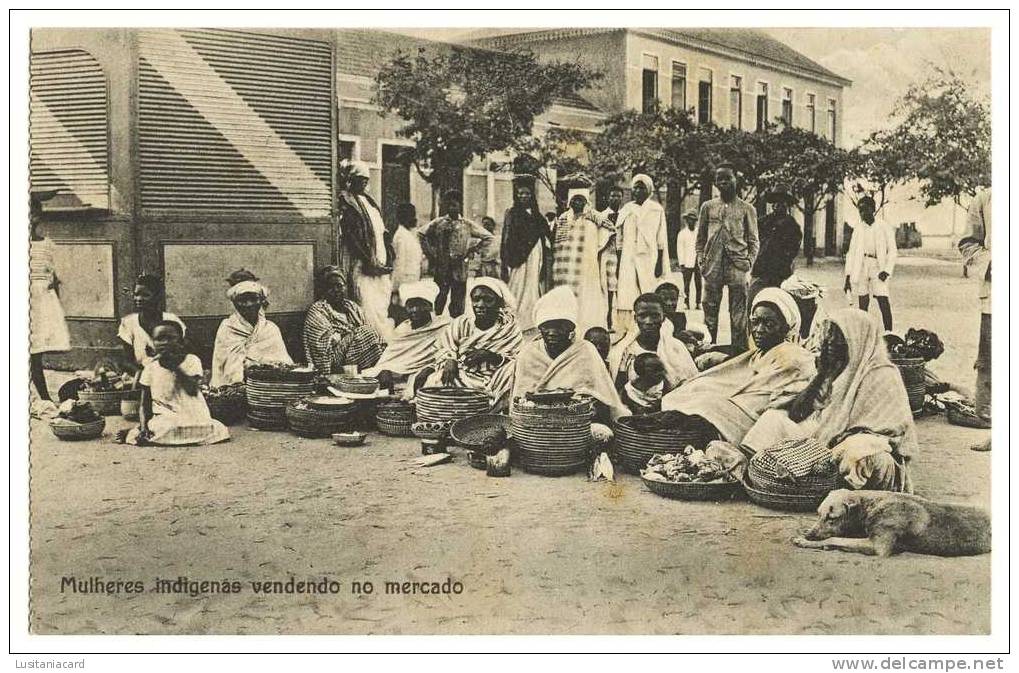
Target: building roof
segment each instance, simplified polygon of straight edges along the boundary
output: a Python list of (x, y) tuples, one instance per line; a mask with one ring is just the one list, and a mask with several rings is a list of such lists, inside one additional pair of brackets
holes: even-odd
[[(397, 33), (377, 30), (344, 29), (337, 31), (337, 71), (344, 74), (372, 78), (383, 62), (387, 61), (396, 51), (415, 52), (421, 48), (437, 52), (452, 49), (480, 49), (476, 46), (458, 45), (423, 39)], [(591, 112), (600, 112), (599, 108), (579, 94), (570, 94), (555, 98), (553, 104)]]
[(696, 48), (732, 52), (744, 60), (757, 64), (765, 65), (772, 63), (792, 68), (824, 79), (833, 80), (843, 86), (851, 85), (851, 81), (821, 65), (780, 41), (758, 30), (743, 28), (672, 28), (668, 29), (648, 28), (562, 28), (511, 33), (474, 39), (470, 43), (498, 49), (504, 49), (539, 42), (601, 34), (627, 30), (663, 40), (676, 42)]

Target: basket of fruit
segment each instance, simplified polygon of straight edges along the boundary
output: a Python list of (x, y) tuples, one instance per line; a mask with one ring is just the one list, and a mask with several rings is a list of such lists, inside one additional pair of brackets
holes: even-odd
[(729, 500), (738, 496), (743, 488), (740, 481), (718, 461), (707, 457), (704, 451), (688, 446), (682, 452), (671, 454), (654, 454), (641, 474), (642, 480), (651, 492), (667, 498), (686, 500), (716, 501)]
[(95, 439), (101, 436), (105, 428), (105, 419), (96, 412), (90, 402), (77, 400), (67, 400), (60, 405), (58, 416), (50, 421), (50, 429), (59, 440), (72, 441)]
[(77, 399), (84, 402), (89, 402), (96, 413), (103, 415), (121, 415), (121, 402), (137, 394), (133, 389), (133, 378), (130, 374), (118, 372), (115, 368), (105, 365), (101, 365), (91, 372), (85, 372), (78, 375), (82, 382), (77, 392)]
[(614, 427), (617, 456), (623, 469), (633, 474), (639, 474), (655, 454), (673, 454), (681, 452), (688, 446), (692, 446), (696, 449), (704, 449), (708, 442), (716, 438), (717, 434), (709, 424), (699, 417), (686, 415), (675, 411), (667, 411), (649, 415), (621, 417), (617, 420)]

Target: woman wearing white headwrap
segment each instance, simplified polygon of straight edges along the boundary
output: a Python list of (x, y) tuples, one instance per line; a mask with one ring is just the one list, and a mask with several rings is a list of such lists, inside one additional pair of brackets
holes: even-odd
[(665, 212), (661, 205), (651, 198), (655, 188), (651, 179), (647, 174), (639, 174), (634, 176), (631, 182), (633, 200), (624, 205), (619, 214), (617, 222), (622, 240), (618, 274), (617, 314), (618, 324), (613, 324), (617, 331), (625, 331), (633, 322), (633, 304), (641, 294), (653, 292), (657, 284), (656, 277), (667, 271), (663, 267), (668, 240)]
[(576, 338), (578, 314), (577, 301), (569, 287), (561, 286), (542, 296), (535, 305), (533, 320), (541, 334), (525, 345), (517, 357), (512, 397), (516, 398), (533, 391), (564, 388), (592, 396), (600, 405), (595, 415), (603, 421), (614, 419), (626, 412), (595, 346), (586, 340)]
[(750, 322), (755, 348), (741, 354), (696, 376), (665, 396), (662, 401), (662, 409), (678, 411), (690, 416), (699, 416), (712, 425), (726, 441), (738, 445), (766, 409), (786, 407), (806, 387), (814, 373), (814, 357), (798, 343), (799, 312), (794, 299), (779, 288), (768, 288), (758, 293), (754, 300)]
[(268, 290), (248, 272), (247, 279), (234, 283), (227, 291), (227, 296), (233, 304), (234, 312), (222, 321), (217, 331), (214, 347), (210, 385), (216, 387), (244, 382), (244, 368), (247, 363), (292, 363), (278, 326), (265, 317), (265, 309), (268, 304)]
[(376, 365), (363, 371), (366, 376), (378, 376), (383, 386), (396, 379), (403, 379), (435, 364), (436, 349), (435, 345), (438, 338), (451, 322), (448, 316), (434, 316), (434, 304), (440, 289), (434, 281), (427, 279), (412, 283), (401, 284), (398, 294), (408, 314), (408, 319), (398, 326)]
[(917, 448), (917, 437), (904, 385), (896, 367), (889, 360), (880, 329), (863, 311), (852, 308), (834, 312), (822, 329), (821, 345), (816, 376), (788, 407), (788, 411), (778, 410), (765, 412), (743, 439), (744, 449), (749, 452), (765, 451), (786, 440), (812, 438), (831, 451), (831, 458), (837, 465), (842, 478), (853, 488), (911, 492), (912, 486), (908, 470), (909, 459)]
[(415, 380), (426, 377), (426, 386), (449, 386), (487, 390), (497, 402), (497, 407), (503, 405), (512, 385), (514, 362), (522, 344), (522, 334), (516, 321), (514, 296), (504, 282), (495, 278), (479, 277), (472, 280), (469, 288), (470, 306), (466, 313), (452, 320), (448, 327), (435, 342), (435, 364), (424, 369), (415, 376)]

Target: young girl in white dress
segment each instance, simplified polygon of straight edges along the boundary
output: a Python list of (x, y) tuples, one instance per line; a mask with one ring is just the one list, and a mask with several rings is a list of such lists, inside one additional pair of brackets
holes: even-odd
[(153, 331), (156, 325), (163, 321), (172, 321), (179, 324), (182, 334), (186, 334), (186, 329), (182, 320), (177, 316), (162, 309), (164, 290), (162, 280), (157, 276), (143, 273), (136, 279), (133, 291), (133, 296), (136, 312), (123, 317), (120, 322), (118, 334), (124, 349), (124, 369), (132, 373), (138, 372), (153, 353)]

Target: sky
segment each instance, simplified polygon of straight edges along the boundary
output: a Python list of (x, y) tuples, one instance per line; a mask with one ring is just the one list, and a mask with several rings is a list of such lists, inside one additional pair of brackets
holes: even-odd
[[(943, 29), (845, 28), (764, 28), (765, 32), (833, 71), (852, 80), (854, 84), (844, 93), (844, 145), (853, 147), (875, 130), (886, 124), (896, 102), (911, 83), (922, 80), (936, 66), (951, 70), (972, 85), (976, 97), (990, 97), (990, 30), (984, 29), (950, 28)], [(475, 29), (406, 29), (399, 32), (437, 39), (455, 40), (511, 30)]]

